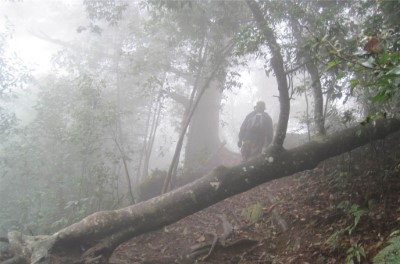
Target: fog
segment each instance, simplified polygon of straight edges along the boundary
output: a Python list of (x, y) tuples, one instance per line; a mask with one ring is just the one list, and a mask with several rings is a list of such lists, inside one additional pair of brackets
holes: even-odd
[(376, 257), (384, 258), (398, 233), (394, 228), (399, 219), (397, 186), (399, 173), (396, 133), (400, 130), (399, 112), (400, 52), (400, 1), (300, 0), (0, 0), (0, 263), (190, 263), (199, 262), (332, 263), (380, 263)]
[[(51, 72), (52, 64), (52, 58), (56, 52), (64, 47), (54, 42), (58, 40), (62, 43), (79, 42), (80, 35), (77, 31), (78, 27), (87, 24), (87, 19), (83, 4), (78, 1), (24, 1), (17, 2), (2, 3), (1, 14), (4, 24), (8, 24), (12, 27), (13, 35), (9, 42), (9, 54), (14, 53), (20, 58), (22, 63), (28, 66), (34, 77), (39, 78)], [(221, 123), (220, 132), (221, 140), (227, 141), (228, 147), (234, 151), (238, 151), (236, 144), (239, 128), (245, 116), (252, 111), (255, 103), (260, 100), (266, 101), (266, 111), (277, 121), (279, 113), (279, 104), (277, 96), (277, 85), (273, 76), (267, 77), (263, 69), (263, 61), (248, 61), (248, 66), (238, 68), (242, 88), (238, 88), (224, 92), (224, 100), (221, 110)], [(18, 119), (24, 122), (28, 122), (34, 118), (33, 107), (36, 88), (32, 86), (21, 92), (14, 104)], [(164, 168), (168, 166), (173, 152), (168, 151), (165, 158), (160, 158), (160, 154), (154, 153), (151, 168)], [(165, 146), (172, 150), (173, 140), (178, 136), (165, 124), (166, 133), (170, 135), (169, 142), (164, 140), (156, 143), (155, 149)], [(298, 126), (296, 119), (291, 124), (291, 129), (295, 130)], [(303, 111), (303, 108), (293, 112)]]
[[(0, 2), (2, 71), (9, 73), (10, 82), (3, 86), (1, 96), (2, 124), (2, 159), (0, 224), (2, 233), (9, 229), (32, 230), (36, 233), (47, 233), (71, 223), (94, 211), (117, 208), (144, 198), (140, 185), (145, 181), (164, 174), (169, 168), (186, 117), (193, 88), (197, 86), (196, 99), (208, 77), (216, 72), (211, 79), (187, 130), (177, 170), (177, 178), (190, 174), (197, 177), (218, 165), (233, 165), (241, 162), (240, 151), (237, 145), (239, 130), (245, 116), (253, 110), (256, 101), (266, 101), (266, 110), (276, 125), (279, 118), (279, 95), (276, 79), (269, 66), (270, 55), (266, 48), (261, 48), (262, 54), (232, 50), (224, 59), (223, 65), (215, 69), (215, 61), (231, 38), (241, 30), (241, 23), (247, 23), (246, 12), (236, 20), (230, 18), (221, 10), (205, 7), (208, 11), (191, 17), (168, 8), (134, 1), (122, 2), (70, 1), (4, 1)], [(288, 132), (299, 135), (305, 141), (307, 128), (304, 120), (306, 106), (303, 93), (293, 92), (291, 100), (291, 108)], [(293, 89), (310, 84), (309, 76), (301, 73), (293, 75)], [(233, 24), (213, 24), (210, 17), (220, 15)], [(224, 157), (220, 152), (222, 148), (227, 153)], [(310, 97), (309, 108), (314, 104)]]

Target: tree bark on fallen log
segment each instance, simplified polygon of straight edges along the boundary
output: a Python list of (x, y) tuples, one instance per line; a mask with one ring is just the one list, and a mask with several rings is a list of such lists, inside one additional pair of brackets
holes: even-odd
[(10, 232), (8, 236), (10, 247), (18, 263), (92, 263), (102, 258), (106, 261), (118, 245), (138, 235), (166, 226), (229, 197), (243, 192), (269, 181), (314, 168), (322, 161), (366, 144), (374, 140), (380, 139), (400, 130), (400, 120), (392, 119), (380, 119), (364, 126), (359, 126), (342, 131), (333, 135), (315, 140), (288, 151), (284, 150), (275, 153), (272, 149), (266, 153), (234, 167), (220, 167), (192, 183), (168, 193), (150, 200), (117, 210), (97, 212), (70, 226), (65, 228), (50, 236), (26, 236), (16, 232)]

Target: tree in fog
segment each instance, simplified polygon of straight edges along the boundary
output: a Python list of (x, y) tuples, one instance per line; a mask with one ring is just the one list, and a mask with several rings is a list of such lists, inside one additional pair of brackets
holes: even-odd
[[(198, 106), (190, 120), (185, 149), (184, 168), (187, 172), (198, 174), (206, 164), (210, 156), (217, 158), (216, 152), (220, 149), (222, 145), (219, 135), (220, 118), (219, 120), (222, 91), (224, 87), (227, 72), (231, 63), (227, 51), (234, 39), (242, 18), (243, 4), (239, 2), (212, 2), (208, 3), (196, 2), (153, 2), (150, 13), (154, 22), (154, 26), (161, 30), (165, 30), (166, 35), (173, 40), (175, 46), (171, 45), (170, 49), (175, 49), (180, 58), (173, 62), (168, 72), (180, 79), (184, 86), (182, 91), (178, 84), (168, 92), (168, 96), (173, 99), (185, 109), (182, 119), (182, 128), (195, 102), (199, 100)], [(238, 17), (231, 14), (237, 13)], [(220, 56), (226, 53), (225, 57)]]
[[(396, 117), (396, 109), (389, 105), (398, 98), (399, 78), (399, 59), (396, 52), (398, 48), (398, 31), (385, 40), (387, 45), (378, 47), (370, 39), (384, 40), (379, 36), (371, 36), (366, 44), (342, 40), (347, 46), (335, 45), (334, 36), (323, 38), (310, 38), (311, 46), (316, 45), (320, 49), (311, 49), (311, 54), (297, 54), (305, 63), (309, 59), (318, 65), (319, 72), (315, 76), (310, 72), (313, 82), (319, 80), (322, 86), (325, 80), (342, 79), (343, 91), (350, 93), (355, 89), (366, 89), (363, 85), (364, 78), (354, 79), (354, 76), (368, 76), (374, 85), (371, 89), (375, 101), (385, 105), (385, 115), (396, 118), (380, 119), (375, 116), (364, 117), (363, 125), (358, 125), (332, 133), (323, 134), (321, 129), (317, 129), (321, 136), (306, 144), (287, 151), (282, 146), (286, 135), (290, 110), (290, 100), (288, 74), (293, 64), (286, 52), (294, 52), (293, 46), (287, 46), (287, 36), (281, 36), (281, 27), (294, 22), (281, 15), (276, 15), (274, 1), (263, 1), (248, 0), (239, 3), (246, 8), (247, 19), (244, 27), (231, 29), (241, 38), (238, 48), (243, 47), (245, 53), (251, 50), (257, 54), (261, 54), (268, 68), (277, 77), (280, 105), (280, 114), (272, 146), (263, 154), (237, 166), (228, 168), (221, 166), (193, 182), (169, 193), (147, 201), (116, 210), (97, 212), (49, 236), (29, 236), (16, 232), (9, 232), (8, 241), (12, 246), (15, 262), (26, 263), (44, 263), (56, 260), (61, 263), (92, 263), (101, 259), (107, 260), (117, 246), (135, 236), (167, 225), (231, 196), (250, 189), (263, 183), (301, 171), (315, 168), (319, 162), (361, 146), (375, 139), (383, 138), (389, 134), (400, 130), (400, 122)], [(103, 110), (115, 109), (115, 87), (110, 84), (113, 78), (103, 77), (110, 72), (102, 70), (110, 65), (104, 54), (93, 61), (96, 67), (92, 68), (87, 57), (82, 56), (74, 62), (66, 77), (60, 76), (57, 82), (53, 82), (61, 95), (44, 94), (39, 102), (48, 107), (54, 107), (55, 111), (44, 111), (47, 120), (55, 125), (46, 124), (46, 129), (41, 131), (52, 136), (51, 140), (35, 136), (49, 144), (39, 143), (39, 147), (53, 147), (55, 157), (45, 157), (56, 165), (43, 163), (42, 167), (56, 173), (55, 169), (68, 157), (63, 157), (63, 139), (68, 133), (76, 132), (69, 139), (78, 143), (69, 145), (84, 153), (76, 163), (83, 163), (82, 157), (88, 158), (91, 166), (96, 165), (110, 148), (115, 148), (113, 154), (126, 152), (115, 149), (116, 139), (110, 143), (98, 142), (99, 138), (110, 135), (111, 127), (116, 127), (118, 115)], [(191, 56), (177, 57), (183, 60), (181, 64), (168, 57), (168, 66), (159, 71), (165, 73), (167, 80), (176, 70), (183, 71), (177, 65), (189, 68), (185, 58), (198, 58), (204, 37), (196, 39), (194, 46), (184, 34), (181, 42), (172, 40), (174, 55), (189, 52)], [(162, 3), (169, 6), (163, 17), (175, 26), (175, 17), (181, 9), (187, 10), (186, 15), (204, 4), (200, 1), (167, 1)], [(363, 8), (374, 8), (380, 10), (382, 17), (389, 17), (384, 6), (367, 1), (371, 5)], [(57, 100), (55, 96), (70, 97), (73, 110), (63, 106), (64, 100)], [(223, 11), (211, 19), (204, 19), (213, 23), (224, 17)], [(223, 79), (215, 79), (222, 83), (226, 82), (226, 68), (220, 67)], [(321, 2), (317, 12), (327, 11), (330, 7)], [(320, 105), (316, 108), (315, 123), (320, 122)], [(216, 4), (228, 9), (231, 2), (218, 2)], [(358, 27), (367, 27), (364, 20), (358, 20)], [(362, 57), (353, 52), (361, 49), (365, 51)], [(319, 57), (319, 51), (327, 51), (327, 57)], [(235, 53), (227, 53), (226, 60), (232, 59)], [(197, 73), (198, 66), (185, 73)], [(314, 21), (305, 21), (306, 25), (311, 27)], [(63, 84), (70, 89), (60, 91)], [(172, 98), (174, 90), (166, 91)], [(295, 39), (303, 39), (304, 35), (300, 34)], [(215, 40), (211, 38), (209, 43), (216, 44)], [(215, 69), (207, 66), (204, 71)], [(320, 94), (313, 99), (320, 100)], [(42, 91), (52, 91), (49, 87)], [(104, 107), (109, 103), (114, 107)], [(106, 160), (104, 165), (109, 164), (110, 160)], [(184, 95), (190, 95), (190, 89)], [(110, 113), (110, 120), (105, 118)], [(349, 11), (345, 8), (339, 12)], [(84, 66), (77, 69), (76, 65)], [(93, 192), (88, 185), (88, 191)]]
[[(16, 200), (10, 199), (19, 189), (23, 189), (29, 187), (29, 185), (25, 185), (26, 181), (22, 177), (17, 177), (11, 172), (15, 162), (18, 161), (24, 142), (20, 140), (19, 136), (25, 132), (20, 129), (18, 120), (15, 112), (16, 108), (12, 106), (18, 98), (18, 94), (27, 89), (27, 84), (31, 79), (29, 70), (15, 54), (9, 52), (10, 49), (9, 42), (13, 37), (13, 26), (9, 21), (5, 21), (4, 26), (0, 28), (0, 143), (0, 205), (3, 209), (0, 213), (0, 233), (3, 233), (5, 228), (12, 226), (19, 226), (20, 222), (12, 217), (16, 215), (23, 220), (25, 216), (15, 207), (26, 205), (20, 201), (19, 205)], [(23, 175), (27, 173), (27, 168), (22, 166), (18, 169)], [(21, 200), (26, 199), (26, 197), (21, 198)]]
[[(9, 218), (23, 228), (35, 233), (51, 232), (78, 220), (95, 211), (114, 208), (134, 201), (132, 187), (130, 181), (135, 167), (128, 162), (134, 159), (133, 152), (135, 147), (139, 148), (141, 140), (135, 141), (135, 134), (140, 134), (144, 124), (140, 124), (134, 129), (129, 128), (140, 116), (140, 108), (147, 106), (141, 98), (147, 98), (142, 94), (134, 94), (142, 90), (140, 86), (131, 87), (132, 79), (126, 69), (129, 62), (123, 55), (124, 44), (115, 28), (105, 27), (102, 34), (87, 31), (100, 30), (94, 26), (86, 30), (80, 28), (80, 41), (63, 42), (43, 34), (37, 36), (60, 45), (63, 49), (53, 56), (53, 71), (49, 76), (37, 79), (34, 89), (39, 91), (36, 97), (37, 101), (34, 108), (36, 116), (32, 122), (19, 128), (21, 133), (10, 136), (2, 142), (10, 144), (4, 153), (6, 162), (3, 169), (8, 172), (1, 187), (9, 185), (28, 190), (21, 196), (11, 190), (4, 202), (9, 201), (14, 212)], [(7, 70), (13, 70), (9, 65)]]

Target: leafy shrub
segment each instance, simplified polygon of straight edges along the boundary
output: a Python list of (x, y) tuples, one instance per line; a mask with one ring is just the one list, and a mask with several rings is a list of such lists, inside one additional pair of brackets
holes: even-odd
[(362, 245), (357, 243), (356, 243), (349, 248), (346, 253), (347, 255), (345, 261), (346, 264), (352, 264), (356, 263), (354, 261), (355, 258), (357, 261), (357, 263), (361, 263), (361, 259), (362, 257), (365, 258), (366, 256), (365, 251)]
[(400, 230), (399, 230), (395, 232), (391, 235), (397, 234), (397, 235), (393, 237), (388, 241), (388, 245), (384, 248), (378, 252), (378, 253), (373, 259), (373, 263), (376, 264), (395, 264), (400, 263)]
[(336, 247), (338, 241), (342, 235), (346, 234), (351, 235), (359, 223), (361, 218), (367, 211), (360, 208), (360, 206), (356, 204), (351, 204), (351, 206), (349, 201), (343, 201), (336, 207), (343, 210), (347, 215), (353, 219), (353, 221), (351, 224), (344, 228), (342, 228), (332, 234), (325, 242), (333, 247)]
[(263, 214), (263, 206), (262, 204), (258, 202), (242, 210), (242, 214), (241, 215), (248, 221), (252, 223), (254, 223), (258, 222), (261, 218)]

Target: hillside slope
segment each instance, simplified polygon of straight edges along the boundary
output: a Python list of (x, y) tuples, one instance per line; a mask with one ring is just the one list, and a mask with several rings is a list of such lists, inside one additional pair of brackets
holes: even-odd
[(360, 255), (362, 263), (371, 263), (372, 259), (385, 243), (392, 232), (400, 229), (400, 136), (396, 135), (388, 139), (376, 142), (322, 163), (314, 170), (304, 172), (271, 182), (225, 200), (163, 229), (137, 237), (122, 245), (116, 250), (110, 262), (114, 264), (131, 263), (193, 263), (197, 260), (201, 263), (342, 263), (351, 258), (351, 254)]

